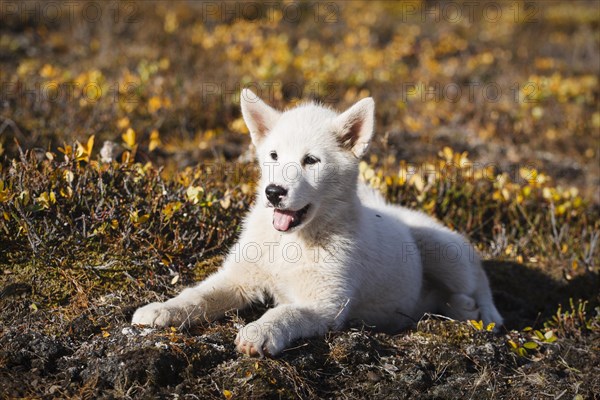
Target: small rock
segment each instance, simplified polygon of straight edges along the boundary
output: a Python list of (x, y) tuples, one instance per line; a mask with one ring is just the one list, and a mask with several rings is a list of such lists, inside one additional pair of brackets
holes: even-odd
[(367, 374), (367, 378), (371, 381), (374, 382), (378, 382), (382, 379), (380, 375), (377, 373), (373, 371), (369, 371)]
[(48, 394), (52, 395), (58, 391), (61, 387), (57, 385), (52, 385), (48, 390)]

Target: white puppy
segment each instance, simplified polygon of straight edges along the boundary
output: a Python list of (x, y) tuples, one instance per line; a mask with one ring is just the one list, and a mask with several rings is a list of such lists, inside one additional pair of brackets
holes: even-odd
[(425, 214), (385, 203), (382, 197), (358, 181), (358, 164), (372, 137), (374, 126), (374, 101), (370, 98), (363, 99), (341, 114), (310, 102), (282, 113), (270, 107), (246, 89), (241, 95), (242, 113), (256, 148), (262, 174), (256, 201), (245, 220), (241, 235), (218, 272), (166, 302), (146, 305), (135, 312), (132, 323), (159, 326), (192, 324), (221, 317), (228, 311), (242, 308), (271, 296), (276, 304), (259, 319), (242, 328), (236, 337), (237, 350), (251, 355), (278, 354), (296, 339), (324, 334), (328, 329), (340, 329), (351, 324), (365, 324), (380, 330), (397, 331), (414, 323), (426, 312), (439, 312), (456, 319), (481, 319), (486, 323), (494, 322), (499, 326), (503, 320), (494, 305), (488, 281), (475, 251), (465, 238), (441, 225)]

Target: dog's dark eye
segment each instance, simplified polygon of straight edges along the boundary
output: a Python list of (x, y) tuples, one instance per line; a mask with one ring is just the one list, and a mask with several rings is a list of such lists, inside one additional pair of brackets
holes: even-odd
[(303, 164), (306, 165), (312, 165), (317, 163), (321, 161), (317, 158), (313, 156), (309, 155), (307, 155), (303, 160)]
[(278, 156), (276, 151), (271, 151), (270, 154), (271, 159), (275, 161), (277, 161), (278, 160)]

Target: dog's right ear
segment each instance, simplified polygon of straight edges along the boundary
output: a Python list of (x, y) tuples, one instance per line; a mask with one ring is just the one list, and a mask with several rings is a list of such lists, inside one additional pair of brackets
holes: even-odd
[(250, 132), (251, 138), (254, 145), (258, 146), (275, 124), (280, 117), (281, 113), (263, 102), (258, 96), (248, 89), (243, 89), (240, 96), (241, 109), (244, 120)]
[(359, 159), (363, 156), (367, 149), (372, 137), (374, 130), (374, 110), (375, 104), (372, 98), (369, 97), (361, 100), (337, 117), (335, 121), (338, 129), (338, 139), (343, 148), (351, 151)]

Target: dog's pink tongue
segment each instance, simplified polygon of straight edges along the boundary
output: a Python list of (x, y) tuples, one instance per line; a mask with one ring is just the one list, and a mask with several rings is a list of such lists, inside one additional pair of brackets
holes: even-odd
[(294, 212), (292, 211), (279, 210), (275, 209), (274, 211), (273, 222), (274, 227), (279, 231), (287, 231), (290, 227), (294, 219)]

